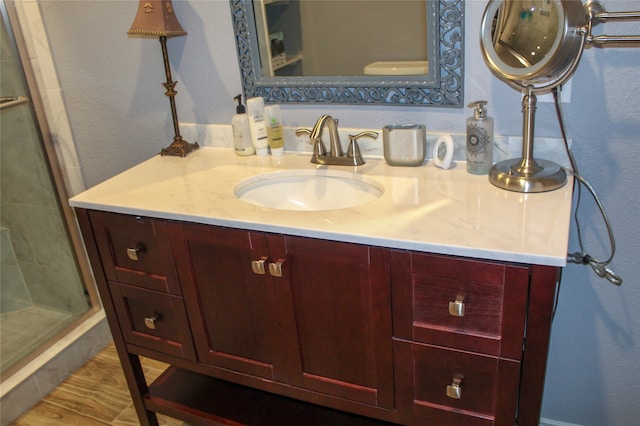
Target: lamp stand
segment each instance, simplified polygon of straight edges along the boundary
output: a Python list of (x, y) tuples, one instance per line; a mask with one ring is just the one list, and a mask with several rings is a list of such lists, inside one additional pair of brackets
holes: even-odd
[(171, 109), (174, 131), (175, 135), (173, 141), (168, 147), (161, 150), (161, 155), (168, 155), (184, 157), (192, 151), (199, 149), (197, 142), (191, 143), (183, 140), (180, 134), (175, 97), (176, 94), (175, 87), (178, 83), (172, 81), (171, 72), (166, 43), (167, 37), (165, 36), (160, 36), (159, 38), (161, 43), (166, 79), (166, 83), (163, 83), (166, 89), (165, 95), (169, 97)]
[(534, 152), (534, 132), (535, 114), (537, 107), (537, 99), (532, 86), (527, 86), (527, 92), (522, 101), (523, 123), (523, 135), (522, 158), (505, 160), (494, 165), (489, 172), (489, 179), (492, 184), (502, 189), (518, 192), (529, 193), (545, 192), (561, 188), (567, 181), (565, 169), (553, 162), (545, 160), (535, 160), (533, 156)]

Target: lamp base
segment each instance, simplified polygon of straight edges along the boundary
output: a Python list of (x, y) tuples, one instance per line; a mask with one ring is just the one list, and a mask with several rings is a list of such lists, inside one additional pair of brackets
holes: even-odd
[(523, 159), (509, 159), (495, 164), (491, 169), (489, 173), (489, 181), (494, 185), (502, 189), (517, 192), (530, 193), (534, 193), (550, 191), (560, 188), (565, 185), (567, 178), (565, 170), (560, 166), (553, 162), (545, 160), (534, 160), (537, 167), (531, 168), (526, 168), (522, 167)]
[(199, 148), (198, 142), (190, 143), (185, 141), (180, 137), (175, 137), (172, 143), (167, 148), (163, 148), (160, 153), (162, 156), (167, 155), (184, 157), (191, 152)]

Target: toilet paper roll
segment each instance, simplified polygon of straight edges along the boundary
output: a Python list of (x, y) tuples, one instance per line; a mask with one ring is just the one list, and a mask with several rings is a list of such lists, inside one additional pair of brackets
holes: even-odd
[(433, 153), (432, 157), (434, 162), (434, 165), (440, 168), (445, 169), (450, 169), (454, 150), (454, 144), (451, 135), (446, 134), (441, 136), (437, 139), (433, 149)]

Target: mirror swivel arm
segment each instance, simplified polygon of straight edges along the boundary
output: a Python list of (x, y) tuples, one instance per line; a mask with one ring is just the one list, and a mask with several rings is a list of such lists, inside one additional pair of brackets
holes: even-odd
[(617, 21), (627, 21), (640, 20), (640, 11), (629, 11), (607, 12), (599, 1), (594, 0), (586, 3), (585, 8), (588, 14), (589, 19), (586, 30), (587, 34), (585, 41), (587, 46), (606, 47), (609, 45), (615, 45), (636, 44), (640, 43), (640, 35), (593, 35), (592, 30), (594, 26), (602, 22)]
[(598, 47), (605, 47), (611, 44), (635, 44), (640, 43), (640, 36), (625, 35), (615, 36), (605, 35), (595, 36), (591, 36), (587, 37), (586, 41), (588, 45), (592, 45)]

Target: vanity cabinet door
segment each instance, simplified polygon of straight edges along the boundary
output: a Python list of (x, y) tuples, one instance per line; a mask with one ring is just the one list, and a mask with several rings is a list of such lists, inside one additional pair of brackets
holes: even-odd
[(271, 277), (267, 274), (255, 274), (251, 263), (263, 259), (268, 255), (264, 234), (248, 231), (201, 225), (171, 223), (168, 225), (198, 357), (201, 362), (226, 369), (272, 380), (284, 380), (283, 363), (279, 355), (283, 343), (277, 325), (275, 294)]
[(523, 266), (429, 254), (392, 251), (391, 256), (393, 268), (392, 272), (394, 315), (394, 336), (407, 340), (449, 347), (519, 360), (522, 356), (529, 284), (529, 268)]
[[(398, 408), (406, 424), (433, 425), (505, 426), (514, 424), (518, 410), (527, 403), (521, 386), (523, 372), (536, 367), (536, 356), (529, 353), (524, 357), (525, 343), (525, 327), (534, 322), (526, 315), (532, 304), (530, 297), (532, 277), (530, 267), (512, 264), (422, 253), (397, 251), (391, 252), (394, 319), (394, 346)], [(539, 344), (528, 329), (526, 349)], [(540, 282), (537, 287), (545, 288), (548, 284)]]
[(390, 289), (388, 249), (345, 243), (290, 236), (266, 235), (273, 262), (279, 263), (283, 276), (273, 278), (283, 313), (287, 311), (286, 304), (291, 306), (281, 331), (293, 343), (282, 347), (288, 354), (290, 383), (303, 388), (353, 401), (386, 408), (394, 407), (393, 364), (391, 332)]
[(397, 340), (393, 343), (395, 347), (398, 408), (404, 419), (403, 424), (426, 426), (513, 426), (516, 418), (520, 367), (520, 362), (486, 355), (434, 346)]
[(196, 357), (183, 301), (181, 297), (118, 283), (109, 283), (113, 301), (124, 338), (129, 343), (186, 359), (195, 361)]
[(110, 281), (124, 283), (177, 295), (181, 294), (178, 280), (174, 264), (165, 221), (150, 218), (96, 211), (89, 211), (90, 218), (105, 274)]

